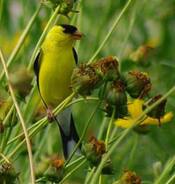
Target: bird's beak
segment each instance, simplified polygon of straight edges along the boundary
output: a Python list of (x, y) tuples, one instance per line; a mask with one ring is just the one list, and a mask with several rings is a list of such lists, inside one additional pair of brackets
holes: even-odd
[(83, 35), (84, 34), (78, 31), (74, 32), (72, 35), (73, 39), (78, 40), (80, 40), (82, 37)]

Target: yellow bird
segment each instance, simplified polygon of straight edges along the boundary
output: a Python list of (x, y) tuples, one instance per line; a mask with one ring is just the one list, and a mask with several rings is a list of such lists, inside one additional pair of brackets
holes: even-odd
[[(71, 25), (61, 24), (63, 25), (54, 26), (48, 33), (41, 47), (40, 53), (38, 55), (34, 63), (34, 69), (37, 79), (37, 83), (40, 95), (43, 102), (48, 110), (54, 108), (67, 97), (71, 94), (71, 89), (70, 82), (73, 69), (78, 61), (78, 57), (74, 48), (75, 41), (81, 39), (82, 35), (77, 29), (77, 28)], [(64, 157), (67, 158), (69, 155), (73, 146), (78, 142), (79, 138), (74, 124), (72, 115), (70, 109), (67, 109), (57, 117), (59, 127), (62, 139)]]

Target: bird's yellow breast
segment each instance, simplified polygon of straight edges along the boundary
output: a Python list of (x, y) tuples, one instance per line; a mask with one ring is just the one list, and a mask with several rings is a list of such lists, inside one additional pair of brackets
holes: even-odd
[(39, 74), (39, 87), (41, 95), (46, 104), (50, 106), (55, 107), (68, 96), (71, 92), (71, 88), (70, 83), (71, 77), (75, 63), (74, 57), (73, 55), (72, 48), (67, 48), (69, 49), (55, 49), (51, 51), (53, 52), (48, 52), (44, 53), (41, 60), (41, 64)]

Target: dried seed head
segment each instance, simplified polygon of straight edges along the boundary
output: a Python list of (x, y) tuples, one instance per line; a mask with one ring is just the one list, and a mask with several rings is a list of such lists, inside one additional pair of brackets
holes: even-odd
[(150, 79), (148, 75), (142, 72), (136, 71), (130, 71), (126, 77), (126, 85), (127, 83), (126, 89), (130, 96), (134, 98), (142, 98), (146, 96), (151, 89), (151, 83)]
[(55, 158), (53, 159), (52, 160), (52, 167), (56, 168), (57, 169), (62, 169), (64, 166), (64, 160), (63, 159)]
[(105, 81), (111, 81), (115, 80), (119, 78), (118, 63), (118, 62), (115, 57), (110, 56), (105, 58), (104, 58), (100, 60), (93, 64), (92, 65), (94, 68), (97, 74)]
[(93, 90), (98, 87), (101, 82), (100, 78), (99, 77), (96, 73), (93, 67), (89, 65), (87, 65), (83, 64), (85, 65), (80, 65), (80, 66), (75, 68), (72, 75), (71, 80), (71, 86), (73, 90), (74, 91), (79, 94), (83, 96), (90, 95)]
[(83, 150), (82, 150), (85, 155), (87, 159), (90, 163), (92, 165), (98, 165), (101, 160), (103, 154), (106, 152), (105, 143), (102, 141), (97, 140), (96, 138), (92, 136), (89, 141), (90, 142), (86, 143), (83, 147)]
[(101, 155), (105, 153), (106, 152), (105, 145), (104, 141), (97, 140), (94, 136), (92, 136), (89, 141), (89, 143), (93, 145), (93, 149), (96, 153), (97, 155)]
[(14, 169), (10, 163), (5, 163), (1, 165), (0, 166), (0, 181), (3, 183), (10, 183), (8, 184), (12, 183), (16, 183), (15, 182), (17, 179), (18, 174), (16, 173)]
[(129, 171), (125, 171), (120, 180), (119, 184), (141, 184), (141, 178), (138, 176), (137, 176), (135, 172)]
[[(165, 113), (165, 108), (167, 100), (165, 99), (155, 107), (148, 113), (146, 114), (149, 116), (155, 118), (159, 120), (162, 118), (160, 117), (163, 117)], [(162, 97), (162, 95), (158, 95), (154, 97), (147, 103), (149, 104), (144, 105), (143, 108), (144, 109), (152, 105)]]

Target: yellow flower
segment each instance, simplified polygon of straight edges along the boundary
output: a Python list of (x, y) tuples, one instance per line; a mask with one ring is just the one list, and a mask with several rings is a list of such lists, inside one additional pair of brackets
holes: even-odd
[[(130, 126), (134, 125), (135, 121), (143, 112), (142, 106), (144, 103), (144, 101), (140, 99), (137, 99), (132, 102), (128, 104), (128, 111), (130, 115), (130, 116), (125, 117), (122, 119), (117, 119), (115, 122), (115, 123), (118, 127), (127, 128), (132, 127)], [(142, 125), (159, 125), (159, 120), (155, 118), (150, 117), (146, 115), (145, 114), (144, 120), (139, 124)], [(167, 112), (160, 120), (160, 122), (161, 124), (166, 123), (172, 120), (173, 116), (173, 113), (171, 112)]]

